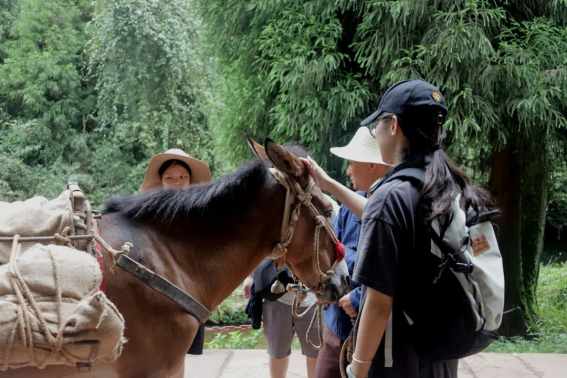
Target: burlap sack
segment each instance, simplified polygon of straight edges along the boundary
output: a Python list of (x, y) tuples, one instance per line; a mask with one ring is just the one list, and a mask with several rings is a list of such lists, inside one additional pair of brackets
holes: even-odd
[[(87, 254), (64, 246), (36, 244), (21, 255), (16, 264), (20, 273), (30, 290), (43, 318), (50, 334), (56, 336), (62, 324), (63, 332), (62, 347), (59, 353), (53, 355), (37, 315), (28, 301), (22, 306), (10, 281), (9, 264), (0, 266), (0, 370), (29, 366), (42, 366), (53, 364), (62, 364), (73, 365), (78, 362), (89, 362), (95, 360), (112, 362), (120, 355), (123, 343), (124, 319), (115, 307), (99, 289), (103, 277), (97, 260)], [(59, 272), (61, 293), (61, 302), (57, 297), (57, 287), (53, 259)], [(32, 342), (28, 339), (26, 324), (30, 326)], [(29, 322), (25, 322), (24, 311), (29, 317)], [(32, 354), (32, 350), (35, 354), (35, 362)], [(27, 347), (33, 344), (33, 348)]]
[[(50, 201), (43, 197), (34, 197), (25, 201), (18, 201), (10, 203), (6, 202), (0, 202), (0, 236), (6, 236), (11, 237), (17, 234), (22, 237), (31, 236), (52, 236), (56, 233), (61, 233), (64, 228), (68, 226), (73, 230), (73, 211), (70, 199), (70, 193), (67, 189), (58, 197)], [(11, 243), (6, 243), (0, 242), (0, 264), (6, 263), (9, 259), (11, 248)], [(22, 252), (34, 245), (31, 243), (22, 243)]]

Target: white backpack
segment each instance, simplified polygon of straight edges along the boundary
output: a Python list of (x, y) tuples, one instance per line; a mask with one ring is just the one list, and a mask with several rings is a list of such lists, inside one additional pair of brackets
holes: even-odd
[[(412, 344), (419, 354), (433, 361), (458, 359), (480, 352), (498, 337), (497, 331), (501, 323), (504, 309), (504, 274), (501, 256), (491, 220), (500, 211), (489, 211), (479, 214), (469, 208), (466, 214), (460, 205), (460, 195), (453, 201), (450, 215), (435, 219), (430, 225), (428, 232), (431, 239), (431, 253), (439, 259), (437, 275), (431, 287), (435, 289), (431, 299), (431, 305), (411, 317), (404, 311), (409, 327)], [(377, 185), (397, 179), (409, 181), (419, 189), (422, 184), (425, 171), (417, 168), (409, 168), (400, 170)], [(386, 366), (392, 366), (391, 342), (392, 330), (390, 321), (386, 331)], [(452, 294), (458, 281), (462, 290), (457, 290), (459, 298), (443, 298), (443, 285), (451, 285)]]

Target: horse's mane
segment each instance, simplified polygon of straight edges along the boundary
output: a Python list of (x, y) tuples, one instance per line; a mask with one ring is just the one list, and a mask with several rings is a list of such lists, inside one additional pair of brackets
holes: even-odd
[(133, 220), (149, 219), (164, 223), (171, 223), (176, 220), (204, 218), (214, 219), (231, 218), (246, 210), (257, 195), (260, 189), (266, 183), (268, 166), (259, 160), (252, 160), (239, 167), (235, 172), (228, 174), (213, 182), (191, 186), (190, 188), (181, 190), (175, 189), (158, 189), (136, 196), (110, 197), (105, 203), (103, 213), (119, 213)]

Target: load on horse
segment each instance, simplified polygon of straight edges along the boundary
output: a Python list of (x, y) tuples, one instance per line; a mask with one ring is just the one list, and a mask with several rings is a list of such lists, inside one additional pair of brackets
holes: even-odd
[[(82, 209), (71, 210), (73, 225), (38, 235), (18, 236), (0, 231), (2, 237), (11, 239), (7, 261), (1, 261), (0, 270), (0, 312), (8, 301), (16, 316), (9, 324), (2, 318), (0, 325), (11, 331), (3, 333), (0, 329), (0, 377), (170, 377), (177, 373), (200, 324), (206, 321), (211, 311), (227, 298), (265, 257), (275, 258), (278, 266), (286, 265), (307, 290), (314, 291), (321, 302), (334, 302), (347, 292), (348, 272), (328, 215), (333, 206), (313, 182), (301, 161), (284, 147), (268, 139), (262, 147), (248, 137), (248, 142), (258, 158), (243, 165), (236, 171), (210, 183), (199, 184), (182, 190), (158, 189), (143, 194), (108, 199), (102, 215), (93, 215), (86, 200)], [(26, 276), (23, 262), (33, 258), (34, 249), (42, 251), (46, 263)], [(95, 296), (100, 301), (99, 312), (85, 310), (87, 299)], [(82, 322), (70, 315), (81, 311), (86, 314)], [(80, 281), (90, 283), (79, 294), (73, 291), (81, 285)], [(61, 195), (69, 199), (75, 187)], [(45, 303), (49, 310), (45, 313), (39, 303)], [(88, 262), (70, 264), (74, 259)], [(92, 247), (99, 243), (101, 252)], [(113, 328), (109, 335), (102, 331)]]

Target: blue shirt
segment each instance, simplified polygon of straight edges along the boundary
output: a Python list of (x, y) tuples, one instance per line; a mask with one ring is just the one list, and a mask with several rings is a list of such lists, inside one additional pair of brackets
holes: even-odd
[[(347, 264), (350, 276), (352, 277), (353, 273), (361, 225), (361, 219), (346, 207), (343, 204), (340, 208), (338, 216), (334, 220), (333, 224), (336, 235), (345, 247), (345, 260)], [(325, 323), (334, 334), (341, 340), (346, 340), (351, 332), (352, 324), (350, 316), (341, 308), (336, 303), (328, 306), (325, 315)], [(353, 290), (349, 293), (350, 300), (357, 314), (359, 310), (361, 292), (361, 285), (351, 279), (350, 285)], [(366, 198), (366, 192), (360, 191), (355, 192)]]

